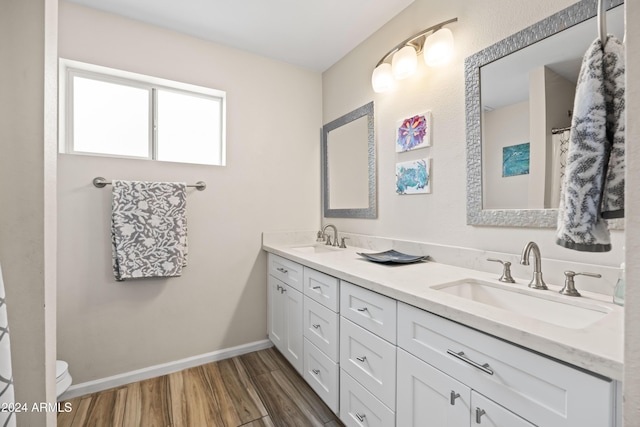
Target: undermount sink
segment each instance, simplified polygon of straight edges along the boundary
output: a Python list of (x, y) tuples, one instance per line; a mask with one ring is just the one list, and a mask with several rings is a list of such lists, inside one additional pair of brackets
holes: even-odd
[[(612, 311), (608, 307), (577, 299), (572, 301), (565, 297), (555, 294), (551, 291), (531, 290), (521, 285), (504, 285), (481, 281), (476, 279), (466, 279), (441, 285), (435, 286), (434, 289), (462, 298), (531, 318), (563, 327), (575, 329), (582, 329), (601, 319)], [(522, 286), (522, 289), (511, 288), (515, 286)]]
[(332, 246), (330, 246), (320, 243), (321, 244), (293, 247), (292, 249), (300, 252), (307, 253), (323, 253), (340, 251), (340, 249)]

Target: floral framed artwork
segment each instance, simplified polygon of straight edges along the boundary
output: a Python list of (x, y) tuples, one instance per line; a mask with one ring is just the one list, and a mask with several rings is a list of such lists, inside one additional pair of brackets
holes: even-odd
[(431, 193), (431, 178), (430, 158), (425, 158), (416, 160), (404, 162), (400, 162), (396, 164), (396, 192), (401, 195), (420, 194), (426, 194)]
[(511, 146), (503, 147), (503, 152), (502, 177), (508, 177), (529, 174), (530, 162), (530, 143), (519, 144)]
[(400, 120), (397, 123), (396, 138), (396, 152), (401, 152), (426, 147), (431, 145), (430, 137), (431, 131), (431, 112), (428, 111), (423, 113)]

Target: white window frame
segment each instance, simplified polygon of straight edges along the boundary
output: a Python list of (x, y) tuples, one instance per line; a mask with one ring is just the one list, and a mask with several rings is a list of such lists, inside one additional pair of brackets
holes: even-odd
[[(170, 91), (220, 101), (221, 110), (220, 115), (220, 145), (219, 149), (220, 163), (212, 166), (226, 166), (226, 92), (219, 90), (130, 72), (67, 59), (60, 58), (59, 65), (59, 153), (87, 155), (118, 158), (125, 158), (157, 160), (157, 109), (156, 90)], [(95, 80), (143, 89), (147, 89), (149, 93), (149, 155), (145, 157), (100, 153), (76, 151), (73, 144), (73, 88), (72, 79), (77, 76), (89, 78)]]

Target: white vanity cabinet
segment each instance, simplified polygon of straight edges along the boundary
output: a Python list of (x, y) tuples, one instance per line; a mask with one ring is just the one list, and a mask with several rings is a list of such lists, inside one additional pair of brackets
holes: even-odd
[(304, 369), (303, 376), (307, 382), (336, 415), (339, 409), (339, 279), (304, 266), (303, 272), (304, 312), (303, 328), (304, 342), (303, 346), (304, 358)]
[(303, 296), (301, 291), (302, 277), (302, 266), (291, 261), (273, 254), (268, 255), (268, 295), (268, 334), (270, 339), (276, 347), (299, 373), (303, 373), (303, 333), (302, 329), (303, 313)]
[(491, 427), (615, 427), (619, 421), (619, 383), (590, 373), (418, 308), (270, 253), (268, 257), (268, 324), (269, 338), (312, 388), (348, 427), (411, 427), (426, 426), (451, 427), (468, 426)]
[[(406, 304), (398, 303), (398, 346), (418, 359), (453, 379), (471, 390), (471, 415), (472, 424), (504, 426), (534, 425), (560, 427), (581, 427), (588, 426), (609, 427), (614, 425), (615, 419), (614, 412), (615, 384), (610, 380), (593, 375)], [(398, 394), (406, 407), (412, 401), (419, 405), (424, 405), (415, 394), (415, 373), (406, 373), (399, 362)], [(441, 387), (439, 392), (441, 399), (451, 393), (450, 387)], [(404, 412), (418, 409), (403, 407)], [(469, 422), (455, 425), (469, 425)]]
[(348, 426), (378, 426), (391, 427), (395, 425), (396, 394), (396, 301), (387, 297), (347, 282), (341, 281), (340, 290), (340, 363), (341, 401), (340, 418)]

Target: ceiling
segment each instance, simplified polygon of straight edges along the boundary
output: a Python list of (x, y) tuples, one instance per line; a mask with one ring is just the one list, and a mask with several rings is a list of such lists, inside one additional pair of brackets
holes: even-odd
[(415, 0), (109, 0), (67, 0), (75, 3), (115, 14), (250, 52), (322, 73)]

